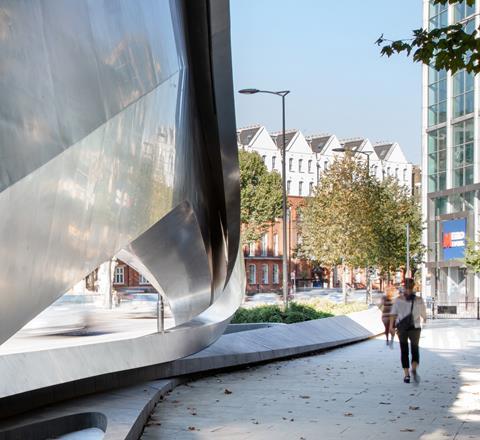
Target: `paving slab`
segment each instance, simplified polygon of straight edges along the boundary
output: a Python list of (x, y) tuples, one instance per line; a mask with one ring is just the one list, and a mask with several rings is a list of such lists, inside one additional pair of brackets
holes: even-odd
[(279, 361), (230, 373), (217, 374), (179, 386), (158, 404), (145, 428), (142, 440), (159, 439), (238, 439), (246, 440), (269, 439), (281, 440), (344, 439), (379, 439), (463, 440), (480, 438), (480, 322), (473, 320), (438, 320), (429, 323), (422, 333), (421, 343), (421, 383), (403, 384), (398, 342), (390, 349), (381, 337), (320, 354), (287, 361)]
[[(136, 439), (155, 404), (167, 391), (186, 379), (185, 375), (236, 366), (237, 367), (289, 356), (302, 354), (355, 341), (367, 339), (379, 333), (383, 327), (381, 323), (379, 310), (375, 308), (345, 317), (330, 318), (296, 324), (275, 326), (225, 335), (209, 347), (193, 355), (157, 366), (149, 372), (132, 370), (129, 378), (152, 376), (156, 379), (167, 378), (133, 386), (121, 388), (122, 380), (105, 378), (105, 385), (100, 377), (99, 391), (108, 386), (116, 385), (117, 389), (84, 397), (79, 397), (42, 409), (28, 412), (20, 416), (7, 418), (0, 423), (0, 439), (11, 439), (14, 431), (24, 429), (22, 436), (35, 439), (35, 430), (31, 429), (32, 422), (53, 425), (56, 418), (60, 426), (55, 432), (68, 432), (67, 424), (76, 418), (79, 413), (96, 419), (98, 414), (107, 421), (106, 439)], [(83, 394), (82, 384), (77, 384), (78, 395)]]

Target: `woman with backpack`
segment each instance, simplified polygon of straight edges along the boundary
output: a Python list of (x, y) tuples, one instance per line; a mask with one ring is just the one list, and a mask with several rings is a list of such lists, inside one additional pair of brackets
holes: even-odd
[(393, 326), (394, 322), (399, 340), (401, 352), (401, 361), (404, 372), (404, 383), (410, 383), (410, 375), (409, 343), (410, 341), (411, 361), (411, 371), (414, 381), (418, 383), (421, 377), (418, 375), (419, 355), (419, 343), (422, 321), (426, 322), (426, 309), (425, 304), (422, 298), (416, 296), (413, 290), (415, 281), (411, 278), (406, 278), (404, 285), (404, 293), (395, 300), (391, 310), (390, 325)]

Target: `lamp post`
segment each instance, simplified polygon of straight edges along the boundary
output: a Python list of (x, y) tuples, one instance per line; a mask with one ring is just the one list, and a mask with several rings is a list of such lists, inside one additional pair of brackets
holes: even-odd
[(273, 91), (254, 89), (241, 89), (238, 93), (252, 95), (250, 94), (264, 93), (276, 95), (282, 97), (282, 134), (283, 138), (282, 149), (282, 197), (283, 203), (282, 210), (283, 232), (283, 274), (282, 278), (283, 288), (283, 300), (285, 308), (288, 302), (288, 283), (287, 238), (287, 205), (286, 182), (286, 148), (285, 125), (285, 98), (290, 92), (289, 90), (277, 91)]

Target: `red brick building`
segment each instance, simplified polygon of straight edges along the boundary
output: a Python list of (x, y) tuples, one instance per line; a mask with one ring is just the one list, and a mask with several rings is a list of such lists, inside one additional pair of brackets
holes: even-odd
[[(283, 266), (283, 227), (282, 219), (278, 219), (275, 223), (270, 226), (260, 240), (244, 246), (244, 252), (247, 283), (247, 293), (266, 292), (282, 292)], [(287, 215), (287, 243), (289, 282), (291, 286), (294, 277), (296, 287), (310, 287), (328, 281), (329, 271), (321, 268), (314, 268), (309, 261), (295, 258), (297, 246), (301, 240), (300, 226), (301, 222), (301, 207), (306, 198), (297, 196), (288, 196), (289, 207)]]
[(145, 277), (128, 265), (119, 259), (113, 273), (113, 287), (117, 292), (144, 293), (156, 293), (156, 290)]

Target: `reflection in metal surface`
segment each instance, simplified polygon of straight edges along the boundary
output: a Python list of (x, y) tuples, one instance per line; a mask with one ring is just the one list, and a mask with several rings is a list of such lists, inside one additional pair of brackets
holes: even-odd
[(169, 1), (138, 0), (108, 1), (86, 0), (58, 0), (0, 1), (0, 239), (0, 344), (105, 260), (117, 254), (141, 270), (168, 300), (177, 325), (208, 326), (208, 336), (187, 342), (177, 353), (185, 355), (215, 340), (238, 305), (243, 294), (242, 265), (238, 264), (239, 234), (239, 188), (230, 53), (228, 4), (227, 0)]

